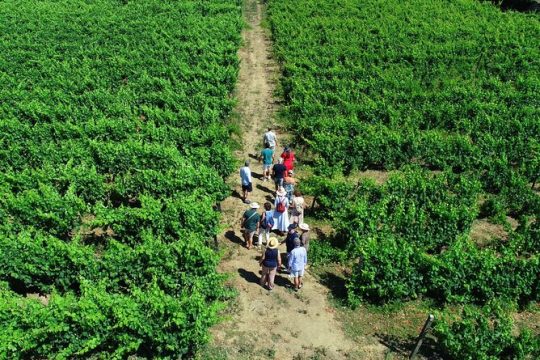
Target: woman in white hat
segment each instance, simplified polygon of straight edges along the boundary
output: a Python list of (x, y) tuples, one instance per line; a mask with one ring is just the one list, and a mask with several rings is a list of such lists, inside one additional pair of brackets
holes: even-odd
[(272, 290), (274, 287), (274, 281), (278, 266), (281, 267), (281, 257), (279, 253), (278, 247), (279, 243), (275, 237), (271, 237), (265, 250), (260, 261), (260, 265), (262, 266), (262, 274), (260, 282), (261, 287), (267, 286), (268, 290)]
[(274, 219), (274, 223), (273, 230), (276, 230), (283, 234), (288, 230), (289, 223), (288, 210), (289, 206), (289, 202), (287, 197), (286, 192), (283, 187), (279, 187), (277, 193), (276, 191), (276, 196), (274, 210), (273, 215)]
[(300, 232), (301, 230), (300, 238), (302, 246), (306, 249), (306, 253), (309, 249), (309, 245), (310, 237), (309, 232), (310, 228), (308, 224), (307, 223), (303, 223), (299, 225)]

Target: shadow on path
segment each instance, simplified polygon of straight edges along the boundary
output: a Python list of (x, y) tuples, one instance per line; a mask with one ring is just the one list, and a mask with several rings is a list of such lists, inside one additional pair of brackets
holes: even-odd
[(225, 233), (225, 238), (234, 243), (244, 246), (244, 241), (241, 237), (237, 236), (233, 230), (230, 230)]
[(277, 273), (275, 278), (274, 280), (274, 284), (277, 286), (287, 288), (291, 288), (293, 284), (291, 280), (290, 282), (288, 279), (288, 273)]
[(262, 191), (270, 194), (274, 194), (275, 191), (270, 188), (267, 187), (260, 184), (258, 184), (257, 183), (256, 188)]
[(238, 270), (239, 275), (243, 278), (248, 282), (250, 283), (254, 283), (259, 284), (260, 278), (261, 277), (253, 272), (240, 268)]
[(333, 273), (327, 271), (319, 275), (319, 282), (330, 290), (333, 298), (341, 303), (345, 303), (347, 298), (346, 285), (346, 279)]
[[(401, 338), (396, 336), (378, 333), (374, 335), (379, 339), (380, 343), (390, 349), (391, 352), (398, 354), (407, 358), (414, 348), (416, 341), (414, 338)], [(420, 349), (419, 354), (426, 359), (433, 360), (438, 360), (443, 359), (442, 355), (437, 350), (436, 341), (428, 335), (425, 339)]]
[[(239, 275), (249, 283), (253, 283), (259, 285), (260, 281), (260, 275), (261, 277), (260, 270), (258, 275), (253, 272), (245, 269), (240, 268), (238, 271)], [(288, 288), (292, 286), (290, 281), (287, 278), (286, 274), (281, 275), (279, 273), (275, 275), (274, 284), (279, 287)]]
[(240, 193), (236, 190), (234, 190), (231, 192), (231, 196), (235, 198), (242, 199), (242, 197)]

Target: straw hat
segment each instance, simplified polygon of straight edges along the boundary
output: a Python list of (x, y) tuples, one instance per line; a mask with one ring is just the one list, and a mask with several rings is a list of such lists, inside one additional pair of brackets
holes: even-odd
[(299, 227), (301, 230), (308, 231), (310, 230), (309, 225), (307, 223), (303, 223), (299, 225)]
[(253, 209), (257, 209), (259, 208), (259, 204), (256, 202), (252, 202), (251, 204), (250, 202), (250, 207)]
[(279, 244), (279, 243), (277, 239), (278, 238), (272, 237), (269, 240), (268, 244), (268, 248), (273, 249), (277, 248)]
[(286, 192), (284, 188), (282, 187), (281, 187), (277, 190), (276, 194), (279, 196), (285, 196), (286, 194)]

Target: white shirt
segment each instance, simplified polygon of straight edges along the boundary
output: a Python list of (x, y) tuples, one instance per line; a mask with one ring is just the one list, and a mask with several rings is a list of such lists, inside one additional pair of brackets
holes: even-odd
[(247, 166), (245, 166), (240, 169), (240, 174), (242, 185), (249, 185), (250, 182), (251, 184), (251, 171), (249, 167)]
[(276, 142), (277, 140), (276, 134), (271, 131), (269, 131), (264, 134), (264, 142), (269, 144), (271, 147), (276, 146)]

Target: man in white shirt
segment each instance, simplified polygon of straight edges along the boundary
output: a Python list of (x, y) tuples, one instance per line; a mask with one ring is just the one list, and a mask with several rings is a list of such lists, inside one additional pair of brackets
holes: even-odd
[(274, 152), (277, 145), (278, 145), (277, 138), (276, 134), (273, 132), (271, 127), (269, 127), (267, 132), (264, 134), (263, 141), (263, 146), (266, 146), (267, 143), (270, 147)]
[(251, 161), (247, 160), (245, 162), (245, 166), (240, 169), (240, 174), (242, 189), (243, 197), (242, 195), (242, 200), (246, 203), (250, 203), (250, 200), (248, 200), (248, 194), (253, 191), (252, 190), (252, 184), (251, 171), (249, 167)]

